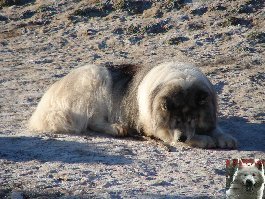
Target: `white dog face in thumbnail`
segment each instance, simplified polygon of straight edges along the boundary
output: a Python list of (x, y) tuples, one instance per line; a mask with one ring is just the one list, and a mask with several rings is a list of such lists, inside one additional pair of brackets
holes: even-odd
[(230, 199), (258, 199), (262, 199), (264, 187), (265, 180), (264, 173), (264, 167), (263, 163), (256, 160), (254, 163), (243, 163), (240, 159), (238, 167), (235, 173), (234, 172), (233, 180), (231, 184), (230, 188), (227, 192), (227, 197)]

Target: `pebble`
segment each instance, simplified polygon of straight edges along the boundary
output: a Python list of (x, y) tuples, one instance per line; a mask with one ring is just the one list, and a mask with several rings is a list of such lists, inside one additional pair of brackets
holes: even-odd
[(12, 191), (11, 195), (11, 199), (25, 199), (23, 192), (17, 191)]

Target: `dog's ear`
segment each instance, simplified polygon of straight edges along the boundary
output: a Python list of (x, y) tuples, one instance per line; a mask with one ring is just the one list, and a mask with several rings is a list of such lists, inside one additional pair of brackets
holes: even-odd
[(196, 104), (199, 105), (204, 105), (208, 103), (210, 99), (210, 94), (209, 96), (208, 92), (201, 90), (199, 90), (196, 95)]
[(257, 167), (260, 171), (264, 172), (264, 166), (262, 161), (257, 159), (256, 158), (254, 162), (256, 169)]
[(243, 168), (244, 164), (242, 160), (243, 159), (238, 159), (238, 167), (239, 169)]

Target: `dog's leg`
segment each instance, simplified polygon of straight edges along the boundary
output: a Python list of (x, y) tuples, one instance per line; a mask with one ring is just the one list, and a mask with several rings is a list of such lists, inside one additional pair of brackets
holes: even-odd
[(191, 146), (193, 147), (206, 148), (204, 149), (212, 148), (216, 148), (217, 146), (215, 141), (212, 137), (205, 135), (201, 135), (195, 134), (191, 139), (185, 142), (186, 143)]
[(233, 149), (237, 148), (237, 142), (235, 138), (228, 134), (223, 133), (222, 129), (221, 128), (217, 126), (212, 132), (212, 135), (211, 135), (215, 141), (216, 141), (217, 145), (218, 148), (222, 148), (224, 149), (226, 148)]
[(98, 132), (102, 132), (110, 135), (117, 136), (126, 136), (128, 132), (128, 129), (124, 126), (120, 124), (113, 124), (105, 122), (102, 122), (98, 123), (94, 123), (89, 125), (89, 128), (94, 131)]
[(233, 149), (237, 148), (237, 143), (236, 139), (231, 136), (227, 134), (223, 133), (219, 126), (212, 131), (210, 135), (201, 135), (195, 134), (190, 140), (185, 142), (186, 143), (191, 146), (195, 147), (204, 148), (216, 148), (229, 149)]
[(171, 135), (167, 129), (160, 128), (156, 130), (155, 133), (155, 137), (156, 137), (158, 138), (166, 143), (167, 143), (171, 144), (174, 140), (173, 141), (173, 136)]

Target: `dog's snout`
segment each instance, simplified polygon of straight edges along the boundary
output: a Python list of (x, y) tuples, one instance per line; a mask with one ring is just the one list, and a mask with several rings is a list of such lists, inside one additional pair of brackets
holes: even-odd
[(246, 186), (250, 186), (249, 187), (253, 186), (253, 184), (251, 180), (247, 179), (246, 182)]
[(187, 140), (187, 136), (185, 135), (181, 135), (179, 139), (180, 142), (185, 142)]

